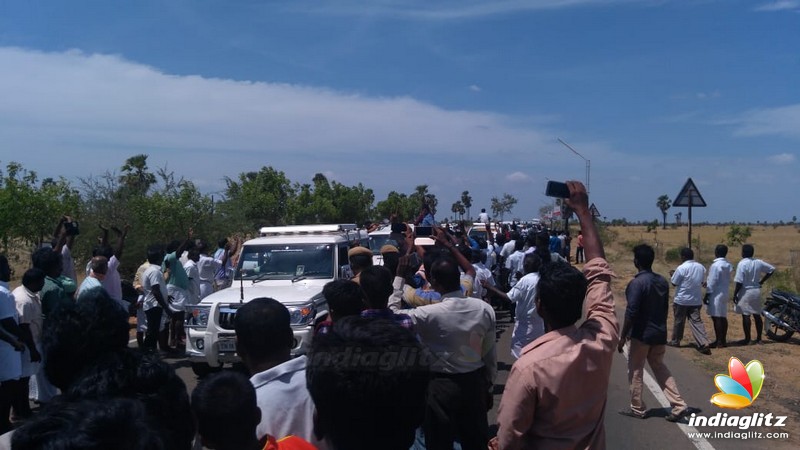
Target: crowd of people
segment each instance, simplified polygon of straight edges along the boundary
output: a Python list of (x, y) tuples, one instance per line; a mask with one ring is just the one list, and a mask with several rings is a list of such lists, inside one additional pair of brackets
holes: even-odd
[[(675, 325), (671, 341), (667, 342), (668, 281), (651, 271), (655, 253), (647, 244), (633, 248), (634, 262), (639, 272), (626, 289), (627, 306), (622, 331), (617, 321), (610, 283), (612, 277), (582, 183), (569, 181), (570, 198), (566, 200), (581, 222), (577, 238), (534, 227), (485, 232), (485, 238), (437, 227), (430, 210), (423, 208), (417, 222), (433, 228), (432, 245), (417, 245), (412, 227), (398, 228), (392, 243), (381, 248), (383, 265), (373, 265), (372, 251), (355, 245), (348, 254), (352, 278), (333, 280), (322, 289), (330, 315), (316, 327), (309, 354), (292, 357), (294, 340), (288, 308), (273, 298), (250, 299), (235, 314), (236, 350), (244, 367), (210, 374), (188, 395), (186, 385), (160, 356), (182, 346), (184, 308), (229, 285), (242, 242), (222, 239), (214, 252), (189, 229), (185, 239), (151, 247), (132, 284), (138, 295), (131, 303), (124, 298), (118, 270), (128, 228), (111, 228), (117, 236), (116, 247), (109, 246), (109, 230), (104, 227), (80, 287), (70, 251), (77, 232), (72, 217), (63, 217), (52, 246), (36, 251), (19, 287), (9, 293), (9, 261), (0, 256), (0, 433), (0, 449), (146, 449), (383, 449), (446, 449), (605, 448), (604, 414), (608, 384), (614, 350), (628, 351), (631, 406), (619, 413), (641, 419), (648, 415), (642, 397), (642, 374), (647, 361), (673, 407), (667, 420), (680, 421), (689, 409), (663, 360), (666, 345), (679, 345), (687, 316), (699, 351), (726, 346), (728, 286), (734, 269), (725, 259), (727, 248), (719, 245), (708, 276), (688, 248), (681, 255), (684, 262), (673, 273)], [(775, 268), (753, 257), (753, 246), (745, 246), (734, 276), (736, 310), (744, 316), (745, 344), (750, 342), (750, 315), (754, 318), (758, 343), (762, 332), (758, 287)], [(499, 351), (509, 351), (514, 360), (497, 412), (496, 435), (491, 437), (487, 411), (492, 410)], [(507, 308), (514, 322), (510, 349), (497, 347), (497, 311)], [(714, 320), (716, 342), (709, 342), (698, 312), (705, 301)], [(136, 315), (138, 349), (129, 346), (129, 316)], [(29, 399), (42, 405), (38, 413), (31, 412)]]

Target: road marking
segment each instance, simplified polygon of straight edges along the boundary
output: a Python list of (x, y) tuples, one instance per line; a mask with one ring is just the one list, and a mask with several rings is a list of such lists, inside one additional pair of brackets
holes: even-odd
[[(695, 427), (678, 422), (677, 424), (686, 436), (698, 450), (715, 450), (713, 446), (703, 437), (698, 433), (700, 433)], [(643, 380), (644, 384), (653, 395), (663, 408), (667, 408), (671, 406), (657, 382), (646, 368), (643, 372)], [(629, 357), (629, 343), (626, 343), (623, 353), (627, 361)]]

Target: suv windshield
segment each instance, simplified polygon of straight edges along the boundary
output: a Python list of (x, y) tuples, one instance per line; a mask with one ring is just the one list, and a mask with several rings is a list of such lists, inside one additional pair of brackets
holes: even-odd
[(372, 251), (376, 255), (380, 253), (380, 248), (384, 245), (388, 244), (393, 245), (397, 248), (398, 244), (394, 239), (391, 239), (389, 234), (377, 234), (375, 235), (370, 235), (368, 239), (369, 239), (369, 246)]
[(245, 280), (290, 279), (301, 276), (305, 278), (333, 278), (333, 250), (335, 246), (331, 244), (273, 244), (271, 245), (255, 245), (245, 246), (242, 251), (237, 269), (237, 280), (240, 276)]

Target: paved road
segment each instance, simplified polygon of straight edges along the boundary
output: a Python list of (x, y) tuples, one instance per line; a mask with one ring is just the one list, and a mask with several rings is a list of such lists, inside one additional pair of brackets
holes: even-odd
[[(795, 448), (784, 441), (778, 440), (709, 439), (692, 442), (686, 434), (695, 431), (664, 420), (667, 410), (662, 408), (653, 394), (645, 389), (644, 399), (649, 408), (654, 409), (654, 416), (646, 420), (639, 420), (620, 415), (616, 412), (629, 406), (626, 360), (622, 354), (615, 354), (609, 383), (605, 425), (608, 449), (682, 449), (725, 450), (750, 449), (758, 447), (768, 447), (772, 450)], [(680, 353), (687, 351), (668, 348), (666, 362), (676, 379), (681, 393), (690, 406), (703, 410), (697, 413), (711, 416), (719, 412), (724, 413), (742, 415), (769, 411), (759, 410), (754, 404), (746, 413), (719, 409), (709, 402), (710, 396), (716, 392), (711, 378), (700, 368), (696, 367)], [(495, 422), (497, 409), (513, 360), (510, 354), (510, 336), (513, 325), (508, 314), (501, 310), (498, 315), (498, 343), (499, 371), (495, 386), (494, 407), (489, 414), (490, 424)], [(190, 392), (198, 382), (186, 359), (167, 359), (187, 385)], [(696, 430), (702, 432), (727, 431), (741, 431), (727, 428), (717, 429), (707, 427)], [(791, 426), (777, 431), (794, 432)], [(761, 428), (755, 431), (766, 433), (773, 430)]]

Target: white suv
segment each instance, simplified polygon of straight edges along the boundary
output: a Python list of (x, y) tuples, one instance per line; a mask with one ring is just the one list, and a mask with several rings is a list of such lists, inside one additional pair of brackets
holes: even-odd
[(292, 353), (298, 355), (306, 353), (310, 344), (315, 326), (328, 315), (328, 305), (321, 292), (325, 284), (335, 279), (349, 277), (350, 271), (347, 254), (351, 243), (356, 241), (367, 242), (367, 233), (351, 224), (264, 227), (260, 231), (260, 237), (245, 242), (236, 268), (231, 287), (216, 292), (205, 298), (197, 305), (187, 307), (186, 330), (186, 353), (196, 374), (203, 375), (225, 363), (239, 362), (235, 349), (234, 319), (237, 309), (250, 300), (263, 297), (275, 298), (289, 308), (295, 340)]

